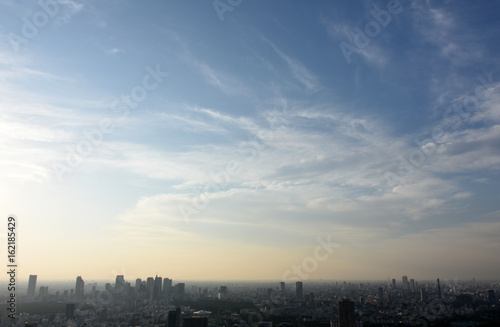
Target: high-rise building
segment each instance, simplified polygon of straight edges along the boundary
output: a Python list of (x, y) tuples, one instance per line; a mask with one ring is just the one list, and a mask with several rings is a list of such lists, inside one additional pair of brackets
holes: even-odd
[(172, 294), (172, 280), (168, 278), (164, 278), (163, 281), (163, 293), (166, 295), (164, 296), (168, 296)]
[(76, 278), (75, 291), (75, 297), (78, 298), (83, 298), (84, 294), (84, 282), (81, 276), (79, 276)]
[(152, 277), (148, 277), (146, 282), (147, 292), (147, 297), (151, 299), (153, 295), (154, 283), (154, 278)]
[(185, 294), (185, 283), (177, 283), (175, 286), (175, 296), (178, 298), (183, 298)]
[(415, 290), (415, 281), (414, 279), (410, 279), (410, 286), (412, 291)]
[(36, 288), (37, 275), (30, 275), (29, 278), (28, 287), (27, 296), (32, 297), (34, 297)]
[(141, 284), (142, 282), (141, 278), (137, 278), (135, 284), (135, 293), (137, 294), (140, 290)]
[(409, 289), (408, 284), (408, 278), (405, 274), (405, 276), (402, 276), (402, 288), (403, 290), (407, 290)]
[(157, 300), (160, 299), (161, 294), (162, 282), (162, 277), (160, 277), (156, 276), (154, 281), (153, 290), (153, 300)]
[(227, 286), (220, 286), (218, 294), (218, 298), (221, 299), (225, 299), (227, 294)]
[(396, 279), (392, 279), (392, 288), (395, 289), (396, 289)]
[(346, 299), (345, 299), (338, 302), (338, 311), (339, 327), (355, 327), (355, 313), (354, 302)]
[(438, 293), (438, 298), (440, 299), (442, 298), (441, 293), (440, 281), (438, 277), (437, 279), (437, 283)]
[(48, 296), (48, 286), (41, 286), (39, 289), (39, 293), (38, 295), (40, 298)]
[(116, 290), (118, 288), (124, 287), (125, 285), (124, 275), (117, 275), (116, 278), (115, 282), (115, 286)]
[(279, 291), (284, 292), (285, 290), (285, 282), (280, 282), (280, 284)]
[(296, 284), (296, 298), (299, 299), (303, 299), (303, 283), (301, 281), (297, 281)]

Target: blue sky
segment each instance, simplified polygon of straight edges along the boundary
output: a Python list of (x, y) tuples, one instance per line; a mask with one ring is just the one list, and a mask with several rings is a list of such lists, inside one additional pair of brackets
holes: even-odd
[[(132, 279), (157, 274), (176, 279), (281, 279), (290, 268), (317, 261), (305, 276), (290, 276), (294, 279), (382, 279), (406, 275), (417, 278), (495, 279), (499, 270), (500, 239), (499, 174), (500, 163), (499, 48), (500, 25), (496, 17), (500, 5), (492, 1), (307, 1), (123, 1), (3, 1), (0, 16), (0, 165), (2, 216), (15, 215), (19, 221), (19, 258), (25, 273), (54, 278), (112, 279), (119, 272)], [(336, 245), (324, 261), (314, 253), (320, 238)]]

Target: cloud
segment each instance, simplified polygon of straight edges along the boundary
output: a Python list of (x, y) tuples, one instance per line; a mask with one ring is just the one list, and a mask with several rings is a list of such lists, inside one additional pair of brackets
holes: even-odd
[(293, 77), (310, 91), (317, 91), (321, 86), (318, 77), (315, 75), (308, 69), (299, 61), (287, 55), (283, 52), (269, 40), (263, 37), (263, 40), (271, 46), (272, 48), (287, 65), (289, 70)]

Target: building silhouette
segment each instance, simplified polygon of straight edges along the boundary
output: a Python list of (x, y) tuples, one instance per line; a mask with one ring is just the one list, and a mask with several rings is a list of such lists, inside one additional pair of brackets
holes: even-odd
[(118, 275), (116, 276), (115, 285), (115, 289), (117, 289), (124, 286), (125, 284), (124, 275)]
[(147, 297), (151, 299), (153, 295), (154, 283), (154, 278), (152, 277), (148, 277), (146, 281), (147, 293)]
[(408, 278), (405, 274), (405, 276), (402, 276), (402, 289), (404, 290), (408, 290), (409, 288)]
[(162, 277), (155, 276), (155, 278), (153, 286), (153, 300), (159, 300), (161, 296), (162, 286)]
[(285, 290), (285, 282), (280, 282), (279, 291), (284, 292)]
[(296, 284), (296, 298), (299, 299), (303, 299), (303, 283), (301, 281), (297, 281)]
[(354, 303), (355, 302), (345, 299), (338, 302), (338, 311), (339, 327), (355, 327), (355, 314)]
[(172, 280), (168, 278), (164, 278), (163, 281), (163, 292), (165, 296), (168, 296), (172, 294)]
[(75, 291), (75, 297), (78, 298), (83, 298), (84, 294), (84, 282), (81, 276), (79, 276), (76, 278)]
[(185, 283), (179, 283), (175, 285), (175, 296), (178, 298), (182, 299), (184, 297), (185, 293)]
[(27, 296), (32, 297), (34, 297), (36, 288), (37, 275), (30, 275), (29, 278), (27, 294)]

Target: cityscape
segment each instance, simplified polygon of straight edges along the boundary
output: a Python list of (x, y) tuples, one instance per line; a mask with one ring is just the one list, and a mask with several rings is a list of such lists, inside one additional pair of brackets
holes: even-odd
[(497, 326), (500, 322), (499, 282), (446, 280), (420, 281), (404, 276), (383, 281), (350, 282), (328, 281), (262, 282), (255, 281), (219, 283), (198, 281), (184, 282), (175, 282), (171, 279), (158, 276), (128, 281), (121, 275), (117, 275), (114, 283), (85, 282), (82, 276), (77, 276), (73, 287), (69, 289), (60, 289), (56, 282), (55, 290), (44, 285), (37, 275), (30, 275), (26, 293), (19, 295), (17, 309), (19, 317), (16, 324), (12, 325), (7, 312), (2, 313), (1, 326), (123, 326), (206, 327), (210, 326), (245, 327), (313, 327), (412, 326)]

